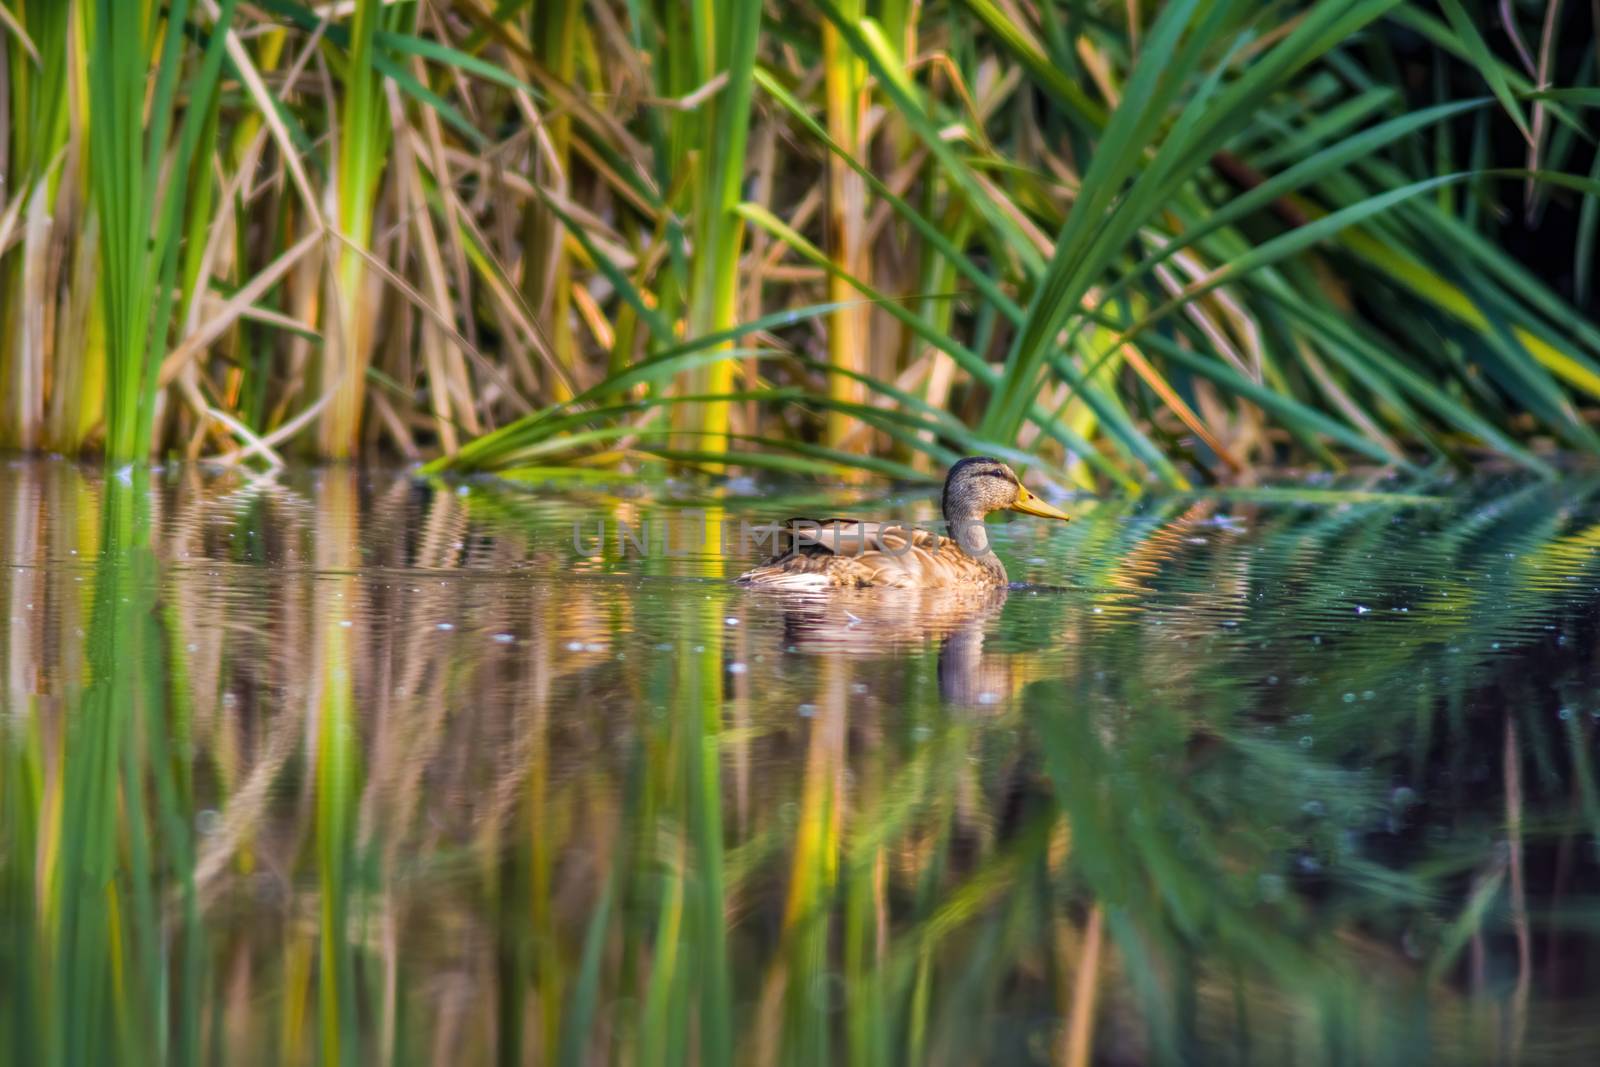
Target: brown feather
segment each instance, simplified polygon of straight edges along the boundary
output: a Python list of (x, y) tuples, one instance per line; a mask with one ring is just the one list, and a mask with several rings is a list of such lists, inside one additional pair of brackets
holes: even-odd
[(947, 475), (942, 500), (944, 519), (955, 536), (942, 537), (930, 531), (849, 519), (791, 519), (776, 533), (776, 552), (768, 561), (738, 577), (740, 583), (798, 590), (843, 587), (920, 588), (924, 589), (1003, 588), (1008, 584), (1005, 568), (990, 549), (982, 520), (987, 513), (1014, 506), (1037, 508), (1009, 466), (984, 456), (959, 461)]

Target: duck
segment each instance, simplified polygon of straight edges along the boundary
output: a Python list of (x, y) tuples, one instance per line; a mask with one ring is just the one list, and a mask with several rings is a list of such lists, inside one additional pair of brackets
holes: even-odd
[(983, 518), (994, 511), (1007, 510), (1067, 522), (1071, 517), (1026, 489), (1010, 466), (992, 457), (977, 456), (960, 460), (948, 471), (942, 494), (942, 513), (949, 536), (901, 525), (846, 519), (810, 520), (796, 517), (775, 530), (777, 551), (769, 560), (737, 577), (740, 584), (777, 590), (818, 591), (833, 588), (965, 589), (978, 590), (1005, 589), (1009, 584), (1005, 567), (993, 551)]

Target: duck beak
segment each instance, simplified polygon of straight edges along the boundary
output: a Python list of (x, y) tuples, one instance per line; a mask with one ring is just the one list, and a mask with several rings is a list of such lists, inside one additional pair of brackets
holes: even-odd
[(1070, 522), (1071, 517), (1019, 485), (1017, 498), (1010, 509), (1016, 511), (1040, 517)]

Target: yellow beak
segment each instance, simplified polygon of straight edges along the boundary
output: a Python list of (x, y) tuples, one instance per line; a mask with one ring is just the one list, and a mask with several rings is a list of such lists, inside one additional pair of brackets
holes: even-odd
[(1023, 487), (1019, 486), (1017, 498), (1011, 506), (1011, 510), (1046, 518), (1070, 521), (1070, 516), (1041, 499)]

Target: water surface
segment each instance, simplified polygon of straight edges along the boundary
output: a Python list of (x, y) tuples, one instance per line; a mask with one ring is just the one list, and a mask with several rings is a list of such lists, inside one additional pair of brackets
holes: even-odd
[[(753, 557), (719, 524), (839, 510), (851, 493), (748, 485), (431, 486), (395, 472), (305, 471), (269, 478), (178, 469), (108, 478), (63, 462), (0, 464), (0, 1057), (15, 1063), (1111, 1063), (1563, 1062), (1600, 1052), (1600, 803), (1593, 772), (1600, 713), (1600, 483), (1367, 484), (1070, 504), (1075, 523), (997, 522), (996, 544), (1019, 586), (993, 597), (782, 597), (728, 583)], [(857, 501), (867, 517), (933, 517), (921, 492)]]

